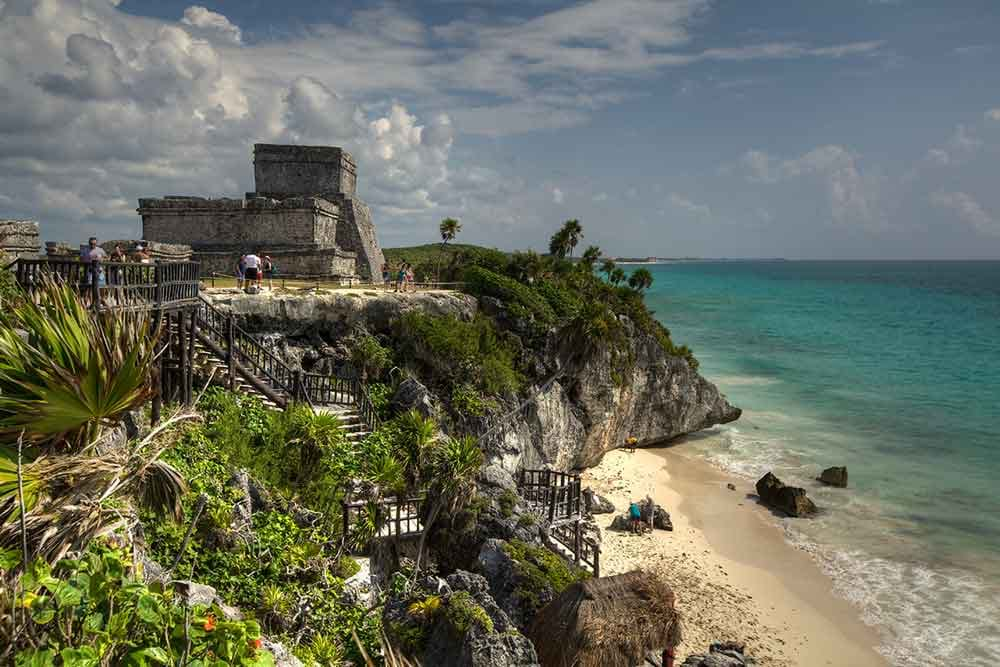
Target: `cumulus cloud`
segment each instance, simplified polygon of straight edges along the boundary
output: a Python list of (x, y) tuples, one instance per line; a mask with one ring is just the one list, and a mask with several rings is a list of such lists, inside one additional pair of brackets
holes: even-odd
[(983, 234), (993, 236), (1000, 236), (1000, 221), (989, 213), (970, 195), (964, 192), (948, 192), (940, 191), (932, 194), (930, 200), (935, 205), (955, 213), (961, 221), (975, 230)]
[(711, 209), (706, 205), (696, 203), (676, 193), (670, 193), (668, 200), (671, 206), (697, 219), (704, 221), (710, 220), (712, 216)]
[(988, 120), (1000, 122), (1000, 107), (994, 108), (985, 112), (985, 116)]
[(975, 136), (969, 128), (960, 124), (956, 128), (952, 136), (945, 145), (929, 149), (924, 159), (927, 163), (940, 166), (948, 166), (962, 163), (975, 154), (983, 144), (982, 140)]
[(740, 159), (738, 164), (749, 182), (773, 185), (806, 177), (816, 178), (825, 187), (832, 219), (839, 224), (881, 225), (883, 220), (877, 209), (878, 190), (875, 182), (865, 177), (859, 168), (857, 156), (845, 148), (837, 145), (827, 145), (815, 148), (796, 158), (778, 159), (760, 150), (748, 150)]
[(227, 17), (219, 13), (213, 12), (202, 6), (189, 6), (184, 12), (181, 22), (186, 25), (196, 29), (202, 34), (237, 44), (242, 43), (242, 32), (240, 28), (229, 21)]
[(554, 187), (551, 192), (552, 198), (553, 203), (560, 205), (564, 203), (565, 195), (563, 191), (559, 187)]

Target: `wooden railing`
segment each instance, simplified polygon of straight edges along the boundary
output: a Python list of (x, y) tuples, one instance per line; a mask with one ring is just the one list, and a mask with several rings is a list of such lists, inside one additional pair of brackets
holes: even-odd
[(596, 577), (600, 577), (600, 555), (601, 551), (599, 543), (592, 539), (583, 535), (582, 523), (579, 521), (552, 527), (550, 531), (550, 537), (573, 554), (575, 565), (586, 568)]
[(519, 474), (518, 486), (521, 495), (531, 509), (540, 514), (553, 525), (578, 519), (581, 515), (582, 503), (581, 483), (579, 475), (543, 469), (522, 469)]
[(167, 309), (193, 304), (200, 296), (200, 264), (193, 262), (177, 262), (146, 264), (92, 261), (87, 262), (76, 259), (21, 259), (17, 260), (12, 267), (18, 284), (30, 294), (48, 281), (70, 285), (82, 295), (95, 310), (130, 308)]
[(354, 403), (360, 417), (371, 432), (378, 426), (377, 415), (364, 383), (358, 378), (308, 373), (292, 368), (235, 323), (234, 316), (220, 311), (202, 297), (198, 305), (199, 336), (219, 357), (227, 361), (230, 389), (234, 387), (236, 373), (240, 375), (280, 407), (285, 407), (289, 401), (302, 401), (314, 406)]
[[(549, 538), (571, 553), (573, 562), (578, 566), (585, 567), (596, 576), (600, 576), (600, 544), (583, 535), (583, 508), (581, 482), (579, 474), (543, 469), (520, 469), (517, 480), (519, 493), (531, 510), (547, 520)], [(552, 547), (555, 552), (566, 555), (558, 549)]]
[(421, 508), (425, 500), (422, 496), (407, 498), (387, 498), (380, 501), (365, 501), (342, 502), (342, 533), (347, 543), (353, 550), (362, 551), (374, 538), (401, 538), (417, 536), (422, 532)]

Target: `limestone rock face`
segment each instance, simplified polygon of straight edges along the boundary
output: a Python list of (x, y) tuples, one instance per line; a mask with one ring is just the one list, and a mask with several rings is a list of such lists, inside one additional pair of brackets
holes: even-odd
[[(559, 360), (569, 358), (556, 331), (550, 332), (543, 343), (526, 350), (525, 363), (541, 381), (524, 389), (532, 398), (529, 405), (501, 428), (493, 428), (500, 416), (509, 413), (524, 401), (524, 396), (503, 401), (494, 414), (483, 417), (481, 424), (463, 424), (463, 432), (491, 433), (484, 445), (487, 462), (498, 464), (512, 472), (522, 468), (576, 469), (595, 466), (606, 452), (621, 446), (630, 437), (637, 438), (640, 446), (665, 442), (690, 433), (738, 419), (742, 411), (731, 405), (716, 387), (692, 369), (683, 358), (667, 355), (653, 336), (637, 331), (626, 321), (631, 349), (627, 368), (616, 370), (610, 351), (594, 352), (565, 369)], [(250, 296), (226, 290), (207, 295), (219, 308), (234, 312), (240, 325), (251, 332), (308, 340), (316, 350), (324, 349), (360, 327), (377, 334), (393, 335), (393, 323), (405, 313), (415, 309), (431, 315), (449, 315), (470, 321), (480, 307), (475, 298), (464, 294), (433, 292), (399, 294), (389, 291), (361, 290), (337, 290), (306, 294), (272, 293)], [(503, 323), (503, 303), (492, 304), (497, 320)], [(420, 378), (432, 387), (431, 378)]]
[[(667, 355), (652, 336), (634, 331), (630, 338), (634, 363), (622, 374), (615, 372), (610, 352), (596, 354), (584, 360), (578, 368), (564, 376), (555, 371), (556, 380), (528, 390), (538, 393), (533, 405), (515, 425), (505, 431), (486, 454), (499, 458), (508, 469), (548, 467), (563, 470), (595, 466), (606, 452), (622, 446), (628, 437), (636, 437), (640, 447), (660, 443), (719, 424), (728, 423), (739, 418), (741, 411), (729, 403), (716, 387), (690, 368), (682, 358)], [(544, 367), (558, 356), (558, 341), (554, 341), (550, 350), (537, 364)]]
[(846, 488), (848, 484), (848, 473), (846, 467), (830, 467), (822, 471), (817, 480), (827, 485), (843, 488)]
[(424, 417), (435, 417), (437, 412), (432, 396), (426, 387), (418, 381), (412, 378), (406, 378), (397, 388), (391, 400), (391, 406), (394, 411), (403, 412), (415, 410)]
[(808, 498), (804, 489), (799, 487), (793, 487), (786, 485), (772, 473), (768, 472), (756, 484), (757, 493), (763, 503), (768, 506), (781, 511), (793, 517), (802, 517), (810, 515), (817, 511), (815, 504)]
[(411, 293), (401, 294), (389, 291), (353, 290), (323, 290), (309, 294), (283, 293), (265, 293), (257, 295), (246, 295), (236, 290), (216, 290), (203, 293), (214, 305), (235, 315), (242, 326), (253, 333), (277, 333), (286, 336), (318, 336), (328, 341), (333, 341), (348, 335), (359, 326), (372, 331), (385, 331), (390, 329), (395, 319), (414, 309), (432, 315), (451, 315), (466, 320), (471, 319), (476, 311), (475, 298), (457, 293)]

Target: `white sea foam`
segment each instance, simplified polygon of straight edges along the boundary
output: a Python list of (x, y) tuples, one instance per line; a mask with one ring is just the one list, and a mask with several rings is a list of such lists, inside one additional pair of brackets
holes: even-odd
[(723, 375), (719, 376), (713, 376), (713, 381), (719, 386), (723, 388), (730, 387), (755, 386), (766, 386), (775, 384), (781, 381), (777, 378), (759, 376), (736, 375)]
[[(882, 514), (876, 500), (817, 488), (812, 493), (830, 513), (805, 523), (794, 520), (781, 520), (788, 542), (810, 553), (834, 582), (834, 591), (857, 606), (862, 620), (878, 628), (884, 641), (878, 650), (896, 667), (929, 667), (959, 664), (966, 666), (1000, 665), (1000, 582), (991, 583), (972, 573), (917, 562), (920, 543), (900, 537), (898, 521)], [(816, 466), (805, 460), (807, 455), (770, 429), (749, 429), (741, 422), (741, 426), (721, 427), (714, 436), (694, 443), (693, 448), (716, 466), (752, 481), (768, 470), (779, 470), (793, 482)], [(773, 423), (769, 415), (763, 421)]]

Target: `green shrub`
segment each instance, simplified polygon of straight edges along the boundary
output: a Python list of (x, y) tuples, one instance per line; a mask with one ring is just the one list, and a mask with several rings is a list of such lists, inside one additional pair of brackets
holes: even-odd
[(489, 296), (499, 299), (513, 317), (528, 321), (533, 324), (536, 332), (543, 332), (556, 321), (556, 315), (547, 301), (534, 290), (511, 278), (480, 267), (470, 267), (464, 271), (465, 289), (476, 297)]
[(507, 488), (498, 498), (498, 503), (501, 515), (505, 518), (508, 518), (512, 516), (518, 500), (517, 494)]
[[(490, 408), (495, 406), (495, 402), (485, 398), (481, 394), (476, 388), (469, 384), (460, 384), (453, 388), (451, 396), (451, 406), (458, 413), (476, 416), (482, 416)], [(511, 383), (516, 385), (517, 379), (503, 379), (504, 368), (490, 368), (489, 373), (489, 383), (505, 385)]]
[(368, 394), (373, 406), (379, 417), (383, 420), (388, 418), (391, 399), (394, 393), (394, 389), (390, 384), (374, 382), (369, 382), (367, 385)]
[(377, 338), (365, 332), (361, 332), (355, 336), (352, 342), (350, 351), (352, 364), (360, 371), (364, 380), (375, 378), (388, 366), (392, 358), (392, 351), (381, 344)]
[(17, 665), (52, 665), (77, 666), (107, 664), (119, 665), (179, 664), (186, 659), (190, 665), (220, 666), (227, 665), (262, 666), (274, 664), (273, 655), (260, 648), (260, 627), (256, 621), (226, 621), (219, 607), (196, 606), (190, 611), (175, 602), (172, 591), (157, 584), (146, 586), (123, 553), (95, 545), (79, 559), (62, 560), (52, 571), (42, 562), (33, 563), (20, 579), (21, 587), (16, 604), (28, 611), (28, 623), (18, 633), (14, 647)]
[(503, 543), (501, 547), (513, 562), (516, 579), (515, 597), (522, 602), (532, 616), (548, 601), (540, 593), (550, 589), (553, 595), (557, 595), (570, 585), (590, 577), (586, 571), (571, 565), (558, 555), (546, 548), (532, 545), (521, 540), (513, 539)]
[(400, 350), (406, 359), (420, 364), (430, 377), (434, 377), (443, 385), (473, 385), (487, 393), (500, 394), (518, 391), (522, 380), (515, 367), (514, 347), (498, 334), (492, 321), (480, 314), (470, 323), (451, 316), (433, 316), (412, 310), (401, 318), (399, 326)]
[(494, 623), (483, 607), (476, 602), (468, 591), (461, 590), (454, 593), (447, 599), (445, 610), (445, 616), (453, 629), (460, 635), (464, 635), (471, 629), (473, 625), (477, 625), (488, 633), (492, 633), (494, 629)]
[(519, 516), (517, 523), (518, 527), (529, 527), (537, 525), (538, 518), (534, 513), (527, 512)]
[(545, 299), (559, 319), (565, 319), (572, 318), (581, 308), (583, 301), (578, 291), (573, 288), (552, 280), (543, 280), (538, 282), (534, 289)]

